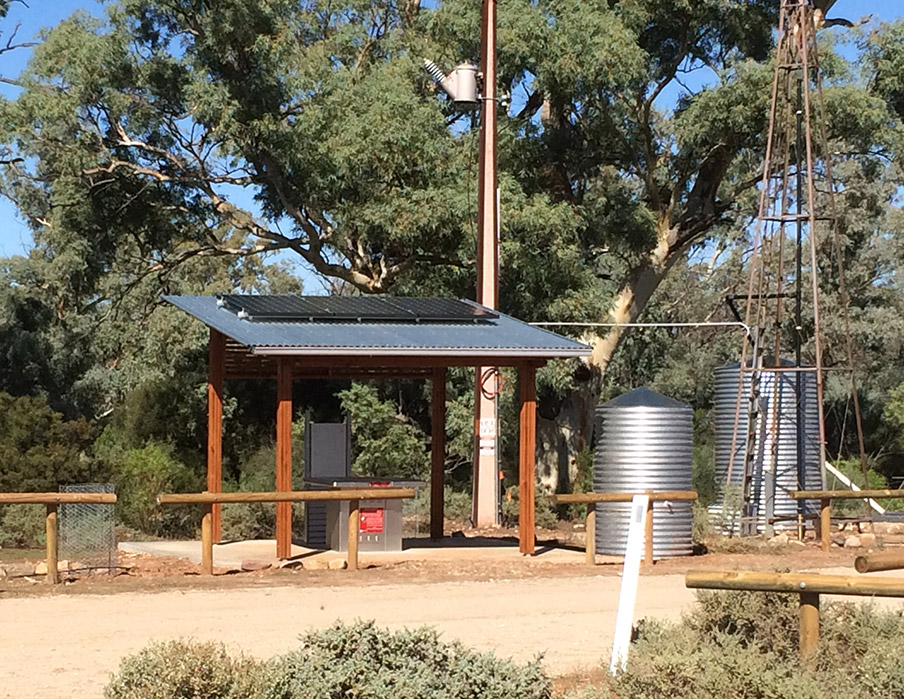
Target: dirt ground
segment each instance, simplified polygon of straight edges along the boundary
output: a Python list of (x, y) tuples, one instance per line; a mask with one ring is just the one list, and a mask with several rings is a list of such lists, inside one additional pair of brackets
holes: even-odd
[[(81, 576), (51, 588), (31, 576), (0, 579), (0, 697), (101, 696), (103, 686), (122, 658), (153, 641), (181, 638), (222, 641), (236, 651), (263, 658), (293, 649), (301, 632), (340, 620), (373, 619), (390, 629), (432, 624), (446, 637), (523, 661), (541, 655), (550, 675), (593, 676), (611, 643), (620, 582), (620, 564), (606, 563), (592, 567), (543, 556), (523, 557), (511, 548), (500, 548), (495, 557), (476, 560), (464, 549), (460, 556), (438, 560), (411, 560), (380, 564), (363, 560), (369, 566), (360, 571), (285, 569), (200, 577), (197, 566), (189, 561), (135, 554), (120, 557), (129, 573), (116, 576)], [(684, 587), (684, 573), (690, 569), (811, 569), (831, 567), (852, 572), (853, 553), (840, 550), (825, 555), (813, 547), (764, 553), (714, 554), (670, 560), (644, 567), (638, 591), (636, 616), (676, 620), (693, 601), (693, 593)], [(34, 563), (20, 563), (23, 571)]]

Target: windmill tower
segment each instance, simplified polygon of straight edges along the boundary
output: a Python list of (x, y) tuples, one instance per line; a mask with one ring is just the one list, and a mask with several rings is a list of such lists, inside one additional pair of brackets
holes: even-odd
[[(734, 297), (745, 303), (743, 322), (750, 328), (741, 352), (738, 393), (727, 482), (740, 470), (742, 495), (741, 534), (754, 534), (762, 521), (768, 534), (775, 517), (771, 507), (776, 495), (777, 435), (770, 433), (781, 428), (779, 390), (793, 390), (796, 402), (794, 425), (797, 443), (797, 489), (812, 489), (824, 486), (827, 449), (824, 406), (826, 372), (840, 372), (849, 378), (864, 481), (867, 468), (849, 318), (843, 253), (835, 205), (835, 186), (829, 147), (816, 33), (825, 26), (854, 24), (846, 20), (826, 20), (826, 14), (835, 0), (781, 0), (779, 24), (766, 150), (750, 259), (746, 296)], [(824, 362), (825, 342), (821, 304), (824, 290), (819, 279), (830, 271), (835, 274), (844, 338), (839, 353), (845, 359), (827, 367)], [(806, 450), (805, 382), (815, 382), (818, 423), (818, 457), (822, 483), (807, 482), (804, 454)], [(800, 532), (804, 513), (801, 506), (797, 518)]]

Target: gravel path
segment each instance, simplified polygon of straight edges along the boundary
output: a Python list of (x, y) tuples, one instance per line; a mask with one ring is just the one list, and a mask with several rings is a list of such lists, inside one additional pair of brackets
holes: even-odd
[[(159, 592), (128, 592), (105, 595), (62, 595), (0, 599), (0, 696), (9, 698), (74, 696), (99, 698), (110, 673), (115, 671), (122, 656), (137, 651), (151, 641), (181, 637), (225, 642), (233, 649), (266, 658), (295, 648), (300, 631), (327, 626), (335, 620), (375, 619), (380, 625), (397, 628), (427, 624), (437, 627), (447, 639), (457, 639), (474, 647), (525, 661), (542, 653), (547, 670), (554, 676), (594, 665), (609, 651), (621, 578), (602, 576), (356, 586), (318, 587), (287, 586), (214, 590), (175, 590)], [(680, 575), (642, 576), (638, 593), (637, 616), (676, 619), (693, 600)]]

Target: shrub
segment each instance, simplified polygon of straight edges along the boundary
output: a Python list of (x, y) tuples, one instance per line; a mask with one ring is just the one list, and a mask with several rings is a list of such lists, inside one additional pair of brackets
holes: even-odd
[(904, 665), (899, 661), (904, 649), (904, 614), (879, 612), (870, 607), (845, 604), (824, 604), (821, 613), (821, 640), (814, 669), (801, 668), (798, 653), (798, 601), (795, 595), (734, 592), (700, 593), (694, 610), (678, 624), (640, 622), (629, 656), (627, 671), (610, 680), (607, 686), (570, 695), (568, 699), (609, 699), (613, 697), (634, 697), (640, 699), (721, 699), (725, 697), (744, 699), (814, 699), (825, 697), (829, 687), (834, 696), (856, 699), (904, 696)]
[(134, 655), (123, 658), (119, 669), (105, 689), (104, 696), (108, 699), (241, 699), (255, 696), (258, 664), (245, 658), (233, 659), (223, 646), (215, 643), (197, 643), (180, 641), (153, 644)]
[[(555, 529), (558, 525), (558, 517), (544, 486), (538, 483), (535, 488), (535, 525), (540, 528)], [(506, 491), (502, 504), (502, 514), (505, 523), (511, 526), (518, 522), (519, 512), (519, 486), (510, 486)]]
[(45, 510), (40, 505), (10, 505), (0, 508), (0, 546), (10, 548), (39, 548), (45, 545)]
[(121, 463), (115, 467), (114, 478), (118, 498), (116, 512), (123, 524), (148, 534), (157, 535), (193, 535), (199, 515), (196, 508), (172, 506), (160, 507), (156, 504), (156, 496), (166, 492), (192, 492), (201, 489), (201, 479), (186, 467), (171, 456), (171, 450), (164, 445), (150, 444), (142, 448), (130, 450), (124, 453)]
[(303, 637), (301, 649), (270, 662), (263, 694), (270, 699), (341, 699), (347, 698), (400, 699), (547, 699), (551, 696), (550, 684), (537, 661), (523, 665), (497, 658), (492, 653), (477, 653), (456, 642), (442, 642), (436, 631), (428, 628), (391, 632), (378, 629), (372, 622), (359, 622), (349, 626), (338, 622), (329, 629), (310, 633)]
[(475, 652), (456, 642), (442, 642), (436, 631), (426, 628), (396, 632), (380, 630), (371, 622), (360, 622), (347, 626), (337, 622), (330, 628), (305, 634), (299, 650), (264, 663), (231, 657), (220, 644), (177, 641), (153, 645), (123, 660), (119, 670), (104, 690), (106, 699), (474, 699), (551, 699), (550, 683), (537, 661), (523, 665), (485, 653)]

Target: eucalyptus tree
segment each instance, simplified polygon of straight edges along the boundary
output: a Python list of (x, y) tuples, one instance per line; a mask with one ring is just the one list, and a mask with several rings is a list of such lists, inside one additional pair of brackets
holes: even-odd
[[(44, 288), (52, 303), (78, 312), (116, 302), (146, 281), (163, 287), (181, 265), (210, 258), (245, 259), (276, 252), (296, 256), (315, 271), (360, 292), (469, 293), (474, 287), (475, 115), (458, 113), (436, 93), (421, 66), (424, 56), (447, 65), (478, 58), (479, 6), (469, 0), (451, 0), (435, 6), (385, 0), (121, 0), (110, 4), (104, 21), (77, 14), (49, 32), (22, 76), (19, 96), (0, 104), (0, 139), (7, 149), (1, 189), (32, 223)], [(499, 37), (500, 84), (510, 98), (500, 135), (502, 308), (523, 317), (629, 321), (639, 318), (662, 281), (690, 250), (719, 237), (744, 235), (758, 181), (770, 87), (775, 0), (608, 0), (501, 0)], [(872, 92), (836, 59), (838, 82), (827, 91), (833, 140), (865, 144), (869, 151), (887, 149), (899, 119), (887, 106), (894, 84)], [(598, 341), (594, 361), (604, 371), (623, 333), (615, 329)]]

